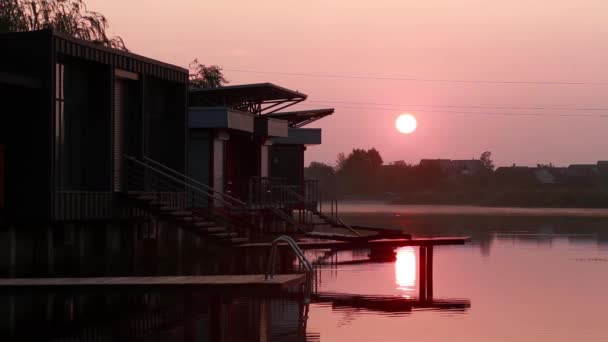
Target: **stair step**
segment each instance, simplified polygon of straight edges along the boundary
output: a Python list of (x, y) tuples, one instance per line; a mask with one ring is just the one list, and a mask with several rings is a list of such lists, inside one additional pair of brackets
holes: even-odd
[(206, 227), (202, 228), (197, 228), (198, 231), (210, 233), (220, 233), (227, 232), (226, 228), (222, 227)]
[(216, 233), (210, 234), (211, 237), (220, 238), (235, 238), (239, 235), (237, 233), (229, 232), (225, 232), (223, 233)]
[(249, 239), (245, 237), (235, 237), (237, 238), (232, 238), (228, 240), (230, 243), (235, 244), (241, 244), (249, 242)]
[(172, 216), (179, 217), (192, 217), (192, 212), (184, 211), (170, 211), (172, 212), (168, 212), (166, 213)]
[(174, 212), (181, 211), (181, 208), (177, 207), (163, 206), (159, 208), (159, 209), (164, 212)]
[(217, 227), (217, 224), (213, 222), (207, 221), (199, 221), (201, 222), (196, 222), (192, 223), (193, 226), (198, 228), (213, 227)]

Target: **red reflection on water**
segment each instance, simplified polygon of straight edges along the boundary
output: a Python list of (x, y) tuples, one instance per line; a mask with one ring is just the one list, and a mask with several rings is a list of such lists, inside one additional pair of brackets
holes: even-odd
[(412, 247), (400, 247), (397, 251), (395, 266), (395, 277), (397, 289), (404, 292), (403, 295), (406, 298), (412, 298), (415, 293), (416, 281), (417, 274), (415, 249)]

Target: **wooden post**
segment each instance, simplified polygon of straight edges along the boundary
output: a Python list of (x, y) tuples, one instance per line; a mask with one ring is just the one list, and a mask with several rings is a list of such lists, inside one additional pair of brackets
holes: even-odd
[(427, 255), (427, 246), (420, 246), (419, 249), (419, 300), (422, 301), (426, 300), (427, 278), (427, 263), (426, 259)]
[(429, 245), (426, 249), (427, 253), (426, 258), (426, 265), (427, 263), (426, 272), (427, 280), (426, 285), (427, 287), (426, 292), (426, 296), (430, 301), (433, 297), (433, 245)]

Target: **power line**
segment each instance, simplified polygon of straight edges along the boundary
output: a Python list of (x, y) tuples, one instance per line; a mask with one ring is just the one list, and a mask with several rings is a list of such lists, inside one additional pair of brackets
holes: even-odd
[(499, 106), (486, 106), (452, 105), (415, 104), (386, 103), (366, 102), (337, 101), (319, 100), (306, 100), (310, 103), (320, 103), (358, 105), (392, 106), (415, 107), (444, 108), (460, 108), (483, 109), (496, 109), (519, 110), (559, 110), (582, 111), (608, 111), (608, 108), (593, 108), (557, 107), (521, 107)]
[[(503, 112), (485, 112), (463, 111), (439, 110), (423, 110), (423, 112), (436, 113), (447, 113), (456, 114), (475, 115), (498, 116), (525, 116), (548, 117), (594, 117), (601, 118), (608, 117), (608, 114), (558, 114), (536, 113), (525, 113)], [(381, 111), (389, 111), (393, 112), (403, 110), (403, 108), (380, 108), (356, 106), (345, 106), (339, 105), (334, 108), (349, 109), (354, 109), (365, 110), (374, 111), (372, 110)], [(311, 106), (316, 107), (315, 105), (309, 104), (299, 104), (305, 106)]]
[(311, 77), (322, 78), (358, 79), (371, 80), (406, 81), (419, 82), (448, 83), (461, 83), (484, 84), (505, 84), (528, 85), (575, 85), (598, 86), (608, 86), (608, 82), (595, 82), (573, 81), (523, 81), (501, 80), (481, 80), (459, 79), (434, 79), (407, 77), (389, 77), (373, 76), (351, 75), (328, 74), (287, 72), (252, 70), (238, 69), (224, 68), (225, 71), (246, 73), (265, 74)]

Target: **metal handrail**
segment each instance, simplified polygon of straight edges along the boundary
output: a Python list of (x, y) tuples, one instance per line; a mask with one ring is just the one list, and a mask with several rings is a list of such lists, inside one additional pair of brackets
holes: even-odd
[[(299, 200), (303, 203), (308, 207), (307, 209), (312, 211), (318, 215), (320, 214), (326, 217), (321, 211), (317, 210), (317, 206), (314, 202), (309, 202), (305, 197), (299, 194), (295, 191), (289, 187), (278, 185), (274, 187), (281, 187), (285, 189), (289, 194)], [(360, 238), (361, 234), (337, 217), (337, 203), (336, 205), (336, 217), (332, 218), (338, 226), (340, 225), (346, 228), (354, 234)]]
[[(244, 222), (229, 212), (238, 213), (242, 208), (224, 200), (211, 195), (207, 192), (187, 182), (160, 170), (133, 157), (124, 154), (125, 161), (132, 163), (131, 165), (142, 167), (141, 174), (137, 176), (138, 181), (146, 182), (146, 175), (145, 170), (152, 172), (151, 176), (155, 177), (156, 188), (153, 192), (161, 193), (159, 186), (163, 186), (167, 193), (175, 192), (175, 186), (179, 187), (181, 192), (185, 191), (187, 197), (193, 196), (191, 199), (186, 199), (186, 203), (177, 204), (178, 207), (192, 211), (200, 214), (215, 221), (230, 230), (239, 232), (253, 228), (246, 222)], [(197, 206), (196, 200), (202, 201), (204, 197), (216, 199), (221, 202), (228, 211), (220, 210), (215, 210), (211, 208), (207, 208), (205, 203), (199, 202)], [(129, 180), (132, 176), (127, 176), (125, 185), (126, 187), (123, 191), (128, 192), (130, 187)], [(130, 172), (137, 171), (135, 167), (127, 167), (125, 171)], [(184, 205), (190, 201), (193, 201), (190, 206)]]
[(218, 198), (212, 195), (207, 191), (203, 190), (192, 185), (171, 175), (164, 172), (144, 163), (131, 156), (125, 155), (125, 159), (126, 159), (151, 170), (175, 182), (181, 183), (187, 188), (191, 190), (202, 192), (219, 201), (229, 206), (234, 207), (234, 205), (227, 201), (222, 198)]
[(210, 186), (190, 177), (185, 175), (158, 162), (148, 157), (144, 156), (144, 161), (152, 163), (154, 165), (181, 177), (182, 177), (189, 182), (201, 187), (206, 191), (214, 194), (218, 194), (222, 196), (222, 198), (226, 198), (236, 203), (236, 204), (245, 206), (247, 204), (242, 201), (223, 192), (217, 190), (211, 187)]
[(306, 281), (304, 287), (305, 303), (309, 303), (310, 301), (312, 279), (314, 270), (311, 264), (306, 257), (303, 252), (294, 239), (289, 236), (283, 235), (273, 240), (267, 264), (267, 270), (265, 276), (265, 280), (273, 279), (275, 272), (275, 260), (278, 243), (282, 241), (286, 242), (291, 248), (301, 264), (306, 269)]

